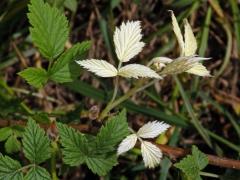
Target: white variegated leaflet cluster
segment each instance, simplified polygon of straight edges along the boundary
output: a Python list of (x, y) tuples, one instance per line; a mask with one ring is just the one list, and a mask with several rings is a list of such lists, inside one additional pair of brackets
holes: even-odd
[[(115, 47), (115, 52), (120, 63), (127, 62), (135, 56), (141, 51), (144, 46), (144, 42), (141, 42), (142, 37), (141, 30), (140, 21), (127, 21), (126, 23), (122, 23), (120, 27), (115, 30), (113, 38)], [(155, 71), (148, 67), (143, 65), (137, 64), (132, 64), (126, 65), (122, 67), (116, 68), (111, 64), (104, 60), (92, 59), (77, 61), (78, 64), (99, 76), (104, 77), (111, 77), (120, 76), (128, 78), (137, 78), (142, 77), (157, 78), (161, 78)]]
[(122, 154), (128, 151), (134, 147), (138, 139), (140, 141), (141, 145), (141, 151), (143, 158), (144, 163), (146, 167), (151, 168), (153, 168), (160, 164), (162, 156), (162, 153), (160, 149), (155, 145), (150, 142), (144, 140), (142, 139), (149, 138), (154, 138), (158, 136), (165, 131), (171, 126), (167, 124), (162, 122), (154, 121), (153, 122), (149, 122), (140, 128), (137, 132), (127, 136), (120, 144), (117, 151), (118, 155)]
[[(210, 76), (210, 72), (206, 69), (207, 68), (198, 61), (207, 60), (211, 58), (198, 57), (196, 54), (197, 46), (197, 42), (191, 27), (186, 18), (184, 21), (184, 40), (179, 25), (173, 12), (171, 11), (170, 10), (172, 20), (173, 30), (177, 38), (178, 43), (180, 47), (180, 57), (176, 59), (177, 60), (188, 60), (188, 64), (191, 64), (191, 68), (186, 70), (185, 72), (186, 72), (200, 76)], [(157, 57), (152, 60), (152, 62), (159, 68), (161, 68), (167, 66), (165, 65), (174, 61), (174, 60), (166, 57)]]
[[(120, 66), (117, 68), (112, 65), (105, 60), (91, 59), (76, 61), (78, 64), (92, 72), (101, 77), (111, 77), (120, 76), (128, 78), (137, 78), (141, 77), (156, 78), (161, 79), (160, 75), (152, 69), (147, 66), (142, 65), (138, 64), (131, 64), (121, 67), (122, 62), (127, 62), (142, 51), (145, 43), (141, 42), (142, 36), (141, 30), (140, 21), (128, 21), (125, 23), (123, 22), (120, 27), (115, 30), (113, 38), (115, 47), (115, 52), (119, 61)], [(192, 30), (192, 29), (187, 20), (184, 21), (184, 39), (177, 21), (175, 16), (171, 10), (173, 30), (177, 38), (180, 48), (181, 53), (180, 57), (184, 57), (183, 60), (188, 59), (188, 62), (192, 67), (184, 71), (186, 72), (201, 76), (210, 76), (209, 72), (199, 61), (208, 59), (210, 58), (199, 57), (195, 54), (197, 49), (197, 42)], [(163, 67), (175, 60), (166, 57), (155, 57), (151, 62), (161, 69)]]

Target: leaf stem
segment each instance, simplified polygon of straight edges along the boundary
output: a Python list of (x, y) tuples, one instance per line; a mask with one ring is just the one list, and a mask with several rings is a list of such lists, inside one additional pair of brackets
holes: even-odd
[(99, 121), (103, 120), (108, 114), (111, 110), (126, 100), (130, 97), (138, 92), (142, 91), (147, 88), (149, 87), (159, 80), (160, 79), (155, 79), (142, 86), (143, 82), (142, 80), (138, 81), (138, 84), (137, 82), (136, 86), (131, 89), (125, 94), (111, 103), (110, 102), (102, 112), (99, 117)]
[(52, 180), (58, 180), (57, 174), (56, 171), (56, 157), (58, 149), (58, 147), (56, 141), (54, 141), (50, 144), (52, 144), (52, 149), (51, 164), (51, 168)]

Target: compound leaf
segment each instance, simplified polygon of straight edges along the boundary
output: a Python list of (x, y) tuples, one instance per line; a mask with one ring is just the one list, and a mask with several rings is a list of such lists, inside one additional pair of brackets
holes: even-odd
[(35, 166), (33, 167), (29, 170), (24, 178), (24, 180), (51, 180), (50, 174), (49, 174), (47, 170), (39, 166)]
[(36, 68), (30, 67), (18, 73), (21, 77), (25, 79), (29, 84), (37, 88), (41, 88), (46, 83), (48, 79), (48, 75), (45, 69), (40, 68)]
[(192, 149), (192, 155), (189, 155), (183, 159), (178, 163), (175, 164), (175, 168), (176, 167), (182, 170), (187, 177), (191, 180), (197, 179), (201, 179), (200, 174), (199, 176), (200, 171), (206, 167), (208, 163), (208, 157), (203, 153), (195, 146), (193, 146)]
[(115, 149), (114, 147), (125, 137), (129, 134), (128, 125), (126, 115), (126, 110), (121, 111), (118, 115), (114, 116), (108, 120), (106, 124), (101, 128), (96, 138), (96, 143), (98, 151), (102, 152), (110, 152), (114, 150)]
[(0, 180), (23, 180), (23, 175), (21, 171), (18, 170), (21, 168), (21, 164), (17, 161), (7, 156), (2, 156), (1, 154), (0, 159)]
[(50, 141), (46, 135), (43, 129), (40, 128), (33, 119), (29, 118), (23, 137), (23, 151), (27, 159), (29, 159), (31, 163), (38, 164), (39, 164), (50, 158), (51, 154), (50, 147)]
[(42, 55), (50, 60), (52, 60), (59, 56), (62, 52), (63, 52), (65, 43), (67, 40), (69, 34), (69, 30), (67, 18), (55, 7), (51, 7), (48, 3), (44, 3), (44, 1), (42, 0), (31, 0), (31, 4), (27, 7), (29, 8), (28, 18), (31, 25), (30, 30), (31, 36), (33, 41), (39, 49)]
[[(69, 49), (61, 55), (58, 59), (53, 65), (50, 69), (49, 72), (50, 79), (52, 80), (60, 83), (69, 82), (73, 81), (79, 74), (80, 67), (79, 69), (79, 67), (74, 60), (76, 60), (76, 58), (80, 58), (82, 56), (86, 53), (90, 46), (90, 41), (83, 41), (85, 42), (75, 44), (72, 48)], [(76, 73), (74, 72), (77, 71)], [(77, 70), (76, 68), (77, 66)]]

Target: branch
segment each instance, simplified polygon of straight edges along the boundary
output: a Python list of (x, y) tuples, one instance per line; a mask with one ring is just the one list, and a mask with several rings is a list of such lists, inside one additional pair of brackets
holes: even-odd
[[(13, 126), (17, 125), (20, 126), (26, 126), (27, 121), (19, 120), (4, 120), (0, 119), (0, 127)], [(68, 124), (69, 126), (82, 132), (89, 132), (89, 128), (90, 129), (88, 125), (71, 124)], [(52, 128), (51, 125), (52, 124), (42, 124), (44, 123), (40, 124), (39, 123), (40, 127), (41, 127), (46, 130), (46, 129), (51, 128)]]
[[(208, 156), (209, 164), (215, 166), (223, 167), (225, 168), (240, 169), (240, 161), (232, 159), (219, 157), (214, 155), (206, 154)], [(159, 147), (164, 154), (168, 156), (172, 159), (175, 159), (184, 157), (189, 154), (190, 154), (190, 152), (189, 150), (181, 149), (183, 148), (171, 147), (166, 145), (156, 144), (155, 142), (155, 145)]]

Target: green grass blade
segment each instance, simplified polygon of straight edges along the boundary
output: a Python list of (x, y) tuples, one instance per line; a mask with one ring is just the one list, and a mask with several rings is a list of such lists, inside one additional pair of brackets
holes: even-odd
[(238, 48), (239, 53), (240, 51), (240, 14), (238, 5), (237, 0), (230, 0), (230, 3), (233, 15), (233, 19), (235, 34), (237, 42)]
[(224, 144), (233, 150), (238, 151), (236, 152), (240, 153), (240, 146), (238, 146), (225, 139), (218, 135), (208, 130), (206, 130), (209, 135), (210, 136), (214, 139), (222, 143), (223, 144)]
[(191, 104), (190, 103), (190, 102), (182, 86), (182, 85), (177, 76), (174, 76), (174, 79), (179, 89), (181, 95), (184, 101), (184, 104), (191, 118), (191, 122), (197, 130), (202, 137), (206, 142), (208, 146), (212, 148), (212, 144), (210, 138), (206, 132), (204, 128), (194, 114), (194, 112)]
[[(200, 43), (199, 50), (198, 52), (199, 56), (204, 57), (205, 55), (205, 53), (208, 47), (209, 29), (210, 31), (209, 27), (211, 22), (212, 12), (212, 8), (210, 7), (208, 7), (207, 13), (204, 23), (202, 30), (201, 38)], [(195, 78), (194, 76), (194, 81), (192, 89), (192, 92), (196, 92), (198, 88), (199, 82), (199, 78), (197, 75)]]
[[(177, 116), (173, 115), (169, 115), (162, 111), (161, 110), (148, 107), (144, 106), (139, 106), (130, 101), (125, 101), (127, 102), (123, 102), (120, 106), (127, 108), (128, 110), (136, 113), (140, 113), (144, 114), (148, 116), (154, 117), (158, 119), (177, 126), (183, 127), (187, 127), (188, 125), (188, 123), (186, 121), (182, 120)], [(90, 97), (96, 100), (103, 102), (108, 102), (109, 98), (110, 100), (110, 96), (108, 96), (108, 94), (101, 90), (95, 88), (88, 84), (81, 81), (74, 81), (76, 82), (66, 83), (65, 85), (74, 92), (82, 94), (84, 96)]]
[(201, 92), (200, 91), (199, 95), (201, 98), (205, 100), (212, 105), (219, 111), (227, 117), (231, 123), (233, 127), (238, 135), (239, 139), (240, 137), (240, 126), (234, 118), (229, 111), (228, 111), (223, 107), (208, 96), (205, 93)]

